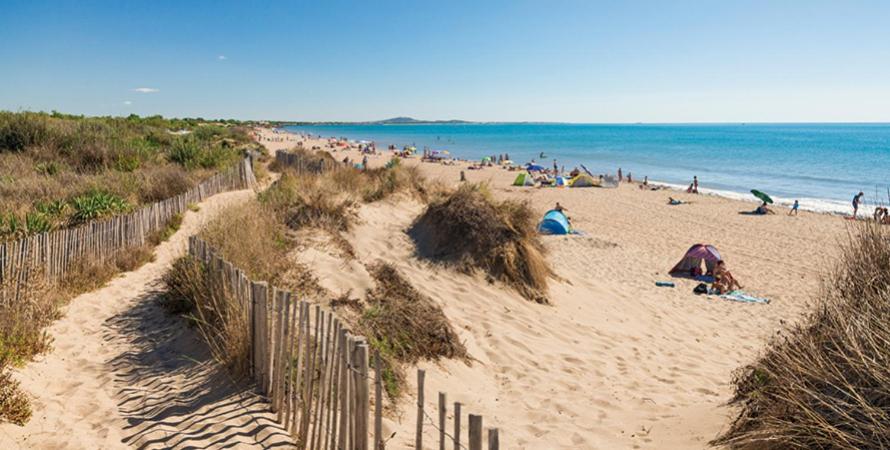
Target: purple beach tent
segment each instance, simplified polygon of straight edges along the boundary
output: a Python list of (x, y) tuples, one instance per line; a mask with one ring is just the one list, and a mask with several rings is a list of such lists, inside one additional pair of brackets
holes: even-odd
[[(695, 277), (701, 275), (712, 275), (718, 261), (722, 260), (719, 252), (714, 246), (703, 244), (694, 244), (686, 253), (683, 257), (669, 272), (672, 276), (683, 277)], [(705, 271), (702, 270), (702, 261), (705, 265)]]

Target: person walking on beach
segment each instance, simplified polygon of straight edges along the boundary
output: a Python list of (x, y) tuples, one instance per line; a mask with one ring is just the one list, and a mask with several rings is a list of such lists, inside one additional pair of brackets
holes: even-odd
[(858, 208), (862, 201), (862, 196), (863, 198), (864, 194), (861, 190), (857, 195), (855, 195), (852, 201), (853, 209), (853, 219), (857, 218)]
[(794, 215), (798, 215), (799, 209), (799, 201), (795, 200), (790, 211), (789, 212), (788, 216)]
[(623, 177), (622, 174), (622, 170), (619, 166), (617, 173), (618, 182), (620, 183), (621, 182)]
[(694, 176), (693, 181), (693, 186), (692, 193), (697, 194), (699, 193), (698, 189), (699, 185), (698, 181), (697, 176)]
[(558, 175), (559, 173), (558, 168), (557, 161), (555, 158), (553, 161), (553, 170), (554, 176)]

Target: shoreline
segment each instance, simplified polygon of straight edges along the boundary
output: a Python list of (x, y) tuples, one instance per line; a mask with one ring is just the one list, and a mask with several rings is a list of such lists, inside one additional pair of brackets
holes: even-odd
[[(815, 213), (848, 218), (852, 216), (852, 209), (850, 202), (836, 199), (809, 197), (799, 197), (800, 210)], [(699, 195), (715, 196), (732, 200), (755, 204), (759, 203), (750, 193), (730, 190), (704, 187), (699, 186)], [(295, 131), (284, 128), (274, 128), (280, 132), (290, 134), (304, 139), (308, 136), (312, 139), (326, 142), (346, 138), (350, 146), (360, 143), (367, 143), (371, 141), (345, 136), (338, 137), (328, 136), (328, 137)], [(648, 184), (660, 186), (679, 193), (686, 193), (686, 186), (673, 182), (651, 179)], [(795, 199), (772, 195), (774, 202), (771, 206), (774, 208), (779, 207), (787, 213)], [(863, 203), (860, 213), (860, 217), (870, 217), (869, 211), (876, 205), (869, 203)], [(452, 155), (451, 160), (462, 164), (472, 164), (477, 161), (461, 158), (456, 155)], [(378, 149), (378, 154), (389, 154), (390, 150)], [(640, 184), (640, 180), (635, 178), (634, 185)], [(503, 167), (495, 165), (494, 169)], [(622, 180), (622, 184), (627, 182)]]

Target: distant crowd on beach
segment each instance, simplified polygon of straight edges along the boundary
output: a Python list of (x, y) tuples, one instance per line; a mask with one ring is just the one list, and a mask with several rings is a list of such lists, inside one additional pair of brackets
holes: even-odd
[[(583, 174), (594, 176), (601, 182), (608, 180), (616, 184), (625, 183), (634, 183), (634, 178), (631, 172), (619, 167), (615, 176), (606, 174), (595, 176), (582, 166), (569, 171), (555, 159), (546, 167), (537, 161), (548, 159), (544, 152), (540, 152), (537, 159), (534, 158), (524, 165), (518, 165), (513, 161), (508, 153), (490, 155), (477, 161), (463, 161), (469, 163), (467, 170), (478, 170), (490, 167), (500, 167), (512, 171), (527, 171), (538, 186), (555, 186), (557, 177), (564, 177), (571, 179)], [(379, 155), (375, 142), (353, 142), (343, 137), (328, 139), (327, 148), (334, 150), (341, 149), (356, 149), (364, 155), (360, 167), (367, 167), (368, 160), (367, 155)], [(453, 158), (448, 151), (432, 149), (425, 147), (420, 154), (421, 161), (426, 162), (452, 165), (464, 160)], [(309, 134), (296, 134), (273, 129), (272, 136), (256, 136), (260, 140), (283, 142), (283, 141), (296, 140), (297, 136), (308, 139), (322, 139), (322, 137)], [(890, 224), (890, 208), (880, 204), (874, 207), (871, 219), (880, 224)], [(406, 145), (400, 148), (390, 144), (387, 148), (395, 157), (411, 157), (417, 155), (416, 145)], [(853, 196), (851, 219), (860, 219), (859, 211), (864, 204), (865, 194), (861, 191)], [(748, 214), (760, 215), (775, 214), (768, 204), (773, 201), (766, 198), (755, 210)], [(642, 190), (666, 190), (667, 186), (650, 183), (648, 176), (644, 176), (638, 187)], [(691, 194), (701, 194), (698, 175), (694, 175), (684, 193)], [(788, 216), (798, 216), (801, 206), (799, 200), (795, 199), (788, 210)], [(667, 202), (671, 205), (681, 205), (689, 202), (669, 197)], [(465, 180), (465, 174), (461, 171), (461, 180)], [(348, 157), (345, 163), (352, 164)]]

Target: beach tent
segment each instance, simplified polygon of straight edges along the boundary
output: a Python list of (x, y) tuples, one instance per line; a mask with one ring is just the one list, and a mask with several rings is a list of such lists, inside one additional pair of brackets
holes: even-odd
[(610, 175), (605, 175), (602, 181), (599, 186), (606, 188), (618, 188), (619, 181), (616, 176)]
[(533, 177), (529, 174), (525, 172), (518, 174), (513, 183), (513, 186), (534, 186), (534, 181)]
[(580, 174), (573, 178), (570, 183), (570, 187), (576, 188), (577, 187), (591, 187), (599, 185), (599, 182), (589, 175), (585, 174)]
[(565, 177), (561, 176), (557, 176), (555, 179), (555, 185), (558, 187), (564, 187), (567, 185), (567, 181)]
[[(683, 257), (669, 272), (672, 276), (677, 276), (694, 277), (698, 275), (711, 275), (716, 267), (716, 263), (722, 259), (717, 249), (713, 245), (699, 244), (694, 244), (686, 253)], [(702, 273), (702, 262), (705, 262), (706, 271)]]
[(561, 212), (557, 210), (549, 210), (544, 216), (543, 220), (539, 223), (538, 228), (539, 233), (544, 234), (564, 235), (570, 233), (571, 229), (567, 217)]

